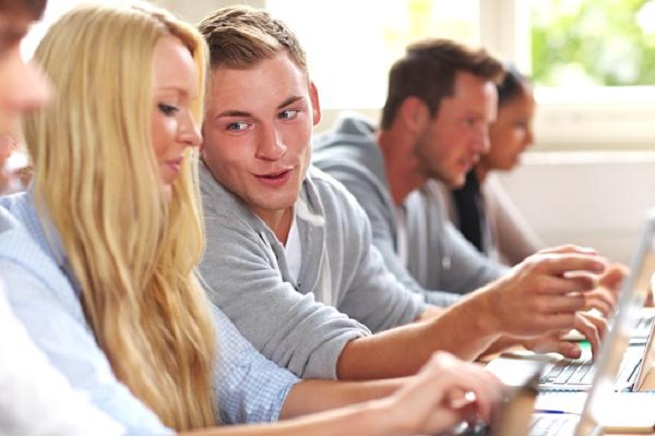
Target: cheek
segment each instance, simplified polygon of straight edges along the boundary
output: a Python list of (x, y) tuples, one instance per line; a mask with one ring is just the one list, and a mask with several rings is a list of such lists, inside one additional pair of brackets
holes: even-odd
[(153, 149), (158, 162), (166, 157), (168, 152), (175, 144), (175, 123), (171, 120), (162, 116), (154, 116), (151, 126), (151, 134)]

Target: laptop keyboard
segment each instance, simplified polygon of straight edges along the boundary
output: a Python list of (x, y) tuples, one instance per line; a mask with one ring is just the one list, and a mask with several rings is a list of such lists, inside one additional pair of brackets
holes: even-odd
[[(596, 371), (596, 367), (590, 358), (586, 359), (569, 360), (555, 365), (545, 374), (540, 379), (540, 384), (557, 385), (591, 385), (594, 375)], [(625, 382), (629, 381), (641, 363), (642, 357), (642, 352), (627, 352), (622, 360), (620, 368), (615, 381)]]
[(650, 314), (652, 315), (642, 315), (637, 322), (634, 329), (647, 331), (650, 330), (654, 320), (655, 320), (655, 315)]
[(595, 367), (591, 359), (585, 359), (581, 360), (571, 360), (565, 363), (555, 365), (544, 375), (540, 379), (540, 384), (559, 384), (563, 385), (568, 384), (590, 384), (595, 372)]
[(559, 435), (564, 428), (571, 428), (574, 422), (577, 422), (579, 418), (574, 415), (561, 415), (539, 414), (533, 416), (530, 424), (529, 431), (529, 436), (542, 436)]

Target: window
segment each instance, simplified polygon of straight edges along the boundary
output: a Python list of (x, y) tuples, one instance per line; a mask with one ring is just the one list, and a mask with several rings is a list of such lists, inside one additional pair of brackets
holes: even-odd
[(380, 108), (386, 96), (387, 74), (390, 65), (403, 54), (405, 46), (412, 41), (432, 36), (447, 36), (477, 43), (479, 39), (479, 22), (478, 0), (395, 0), (391, 2), (381, 2), (377, 0), (335, 0), (325, 1), (289, 0), (267, 0), (266, 7), (276, 16), (282, 19), (296, 33), (307, 53), (312, 78), (318, 86), (323, 108)]
[(591, 0), (481, 0), (481, 23), (483, 30), (483, 40), (504, 55), (514, 60), (520, 69), (532, 75), (535, 82), (538, 105), (535, 127), (537, 145), (536, 150), (606, 149), (619, 150), (633, 149), (652, 150), (655, 139), (655, 131), (652, 127), (655, 116), (655, 13), (655, 0), (617, 0), (602, 2)]
[(562, 87), (654, 85), (655, 78), (655, 0), (644, 0), (600, 2), (592, 0), (532, 0), (530, 15), (532, 44), (531, 53), (533, 79), (541, 85)]
[(651, 149), (655, 139), (655, 86), (655, 44), (655, 0), (617, 0), (602, 2), (591, 0), (470, 0), (457, 2), (438, 0), (396, 0), (390, 3), (371, 0), (339, 0), (321, 1), (291, 0), (266, 0), (266, 6), (289, 25), (298, 35), (308, 52), (311, 74), (319, 88), (324, 109), (380, 109), (386, 95), (387, 70), (409, 41), (424, 37), (446, 36), (484, 45), (504, 59), (511, 60), (523, 71), (535, 78), (538, 107), (535, 123), (537, 150), (604, 149)]

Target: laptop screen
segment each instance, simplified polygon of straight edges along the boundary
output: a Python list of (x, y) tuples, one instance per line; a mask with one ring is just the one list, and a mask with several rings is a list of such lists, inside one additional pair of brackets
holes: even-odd
[[(608, 335), (605, 339), (597, 364), (597, 372), (586, 402), (576, 434), (590, 434), (602, 420), (602, 416), (607, 416), (607, 410), (612, 407), (610, 400), (614, 391), (614, 380), (618, 371), (625, 351), (629, 344), (632, 328), (640, 317), (640, 310), (643, 306), (655, 269), (655, 208), (648, 211), (640, 239), (632, 260), (630, 273), (623, 283), (616, 312), (612, 320)], [(642, 369), (650, 366), (642, 363)], [(653, 348), (648, 344), (649, 350)]]

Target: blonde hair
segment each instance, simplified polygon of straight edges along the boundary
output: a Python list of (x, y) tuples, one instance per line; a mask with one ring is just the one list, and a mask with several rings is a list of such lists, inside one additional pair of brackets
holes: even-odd
[(47, 110), (25, 119), (25, 138), (35, 166), (34, 187), (38, 207), (44, 207), (59, 233), (69, 263), (81, 289), (84, 311), (99, 344), (106, 354), (117, 377), (161, 418), (166, 425), (182, 430), (215, 425), (212, 371), (216, 348), (208, 304), (194, 271), (203, 249), (196, 167), (189, 148), (180, 175), (173, 186), (170, 202), (165, 199), (151, 141), (150, 118), (154, 107), (152, 89), (154, 47), (166, 34), (178, 37), (193, 55), (199, 74), (199, 96), (192, 109), (196, 123), (201, 124), (203, 86), (207, 60), (205, 44), (197, 31), (165, 11), (145, 3), (132, 3), (120, 6), (86, 5), (69, 12), (51, 27), (34, 55), (53, 83), (57, 94)]

